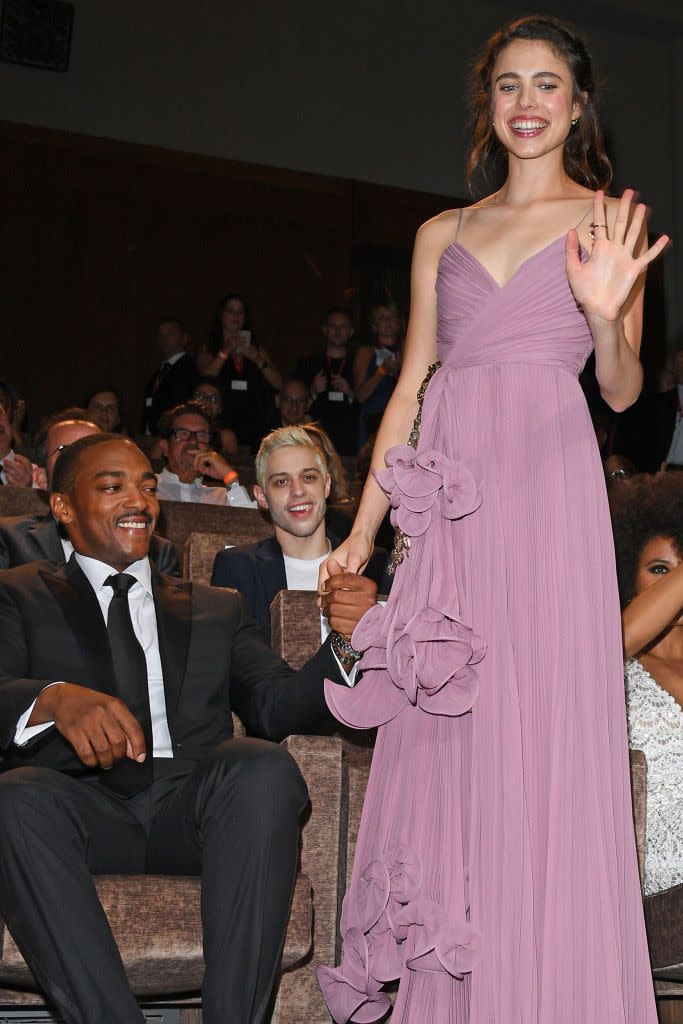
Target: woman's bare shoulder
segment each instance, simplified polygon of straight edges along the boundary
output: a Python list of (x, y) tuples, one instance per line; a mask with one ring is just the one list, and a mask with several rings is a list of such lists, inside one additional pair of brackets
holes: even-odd
[(416, 249), (426, 253), (430, 252), (439, 255), (456, 237), (462, 210), (457, 208), (444, 211), (433, 217), (421, 225), (417, 232), (416, 239)]

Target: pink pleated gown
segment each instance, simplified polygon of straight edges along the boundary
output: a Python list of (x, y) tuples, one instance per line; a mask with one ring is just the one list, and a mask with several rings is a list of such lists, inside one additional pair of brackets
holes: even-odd
[(419, 447), (398, 446), (386, 454), (387, 469), (377, 476), (393, 503), (392, 518), (411, 540), (386, 606), (373, 608), (358, 625), (352, 642), (363, 651), (363, 678), (353, 690), (326, 683), (327, 702), (339, 720), (356, 728), (379, 727), (350, 886), (342, 912), (343, 959), (339, 968), (318, 967), (318, 978), (335, 1022), (379, 1020), (391, 1006), (382, 984), (400, 978), (392, 1024), (655, 1024), (656, 1016), (644, 927), (631, 809), (619, 609), (612, 537), (602, 468), (591, 420), (577, 377), (592, 347), (591, 333), (567, 283), (562, 237), (526, 261), (503, 287), (457, 240), (443, 252), (436, 284), (440, 364), (426, 391)]

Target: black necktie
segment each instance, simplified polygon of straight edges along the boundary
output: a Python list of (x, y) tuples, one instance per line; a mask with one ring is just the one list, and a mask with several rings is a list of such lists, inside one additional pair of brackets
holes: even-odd
[(147, 756), (143, 764), (126, 757), (119, 759), (110, 770), (102, 772), (101, 781), (120, 795), (130, 797), (153, 782), (153, 744), (146, 661), (143, 649), (135, 635), (130, 614), (128, 595), (130, 588), (137, 582), (134, 576), (119, 572), (108, 577), (104, 585), (112, 587), (113, 595), (108, 611), (107, 625), (116, 686), (115, 695), (122, 700), (141, 726), (145, 736)]

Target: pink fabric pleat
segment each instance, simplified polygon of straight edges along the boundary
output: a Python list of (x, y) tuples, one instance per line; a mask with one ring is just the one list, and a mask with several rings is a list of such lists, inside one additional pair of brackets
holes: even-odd
[(528, 260), (506, 286), (501, 288), (471, 254), (456, 242), (442, 256), (437, 284), (440, 367), (427, 388), (418, 451), (402, 446), (387, 452), (387, 469), (377, 477), (392, 502), (392, 519), (412, 539), (386, 606), (372, 609), (358, 625), (352, 642), (363, 652), (363, 678), (352, 690), (326, 683), (327, 703), (339, 720), (357, 728), (379, 726), (350, 885), (342, 911), (343, 959), (339, 967), (318, 967), (319, 982), (336, 1023), (378, 1021), (391, 1006), (382, 986), (400, 977), (392, 1024), (656, 1024), (631, 813), (619, 613), (612, 538), (601, 463), (589, 414), (577, 378), (593, 342), (566, 280), (562, 238)]

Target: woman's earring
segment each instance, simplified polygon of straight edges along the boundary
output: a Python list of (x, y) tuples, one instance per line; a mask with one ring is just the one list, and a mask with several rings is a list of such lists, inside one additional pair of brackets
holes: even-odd
[(572, 127), (575, 126), (578, 120), (578, 118), (575, 118), (571, 120), (571, 125)]

